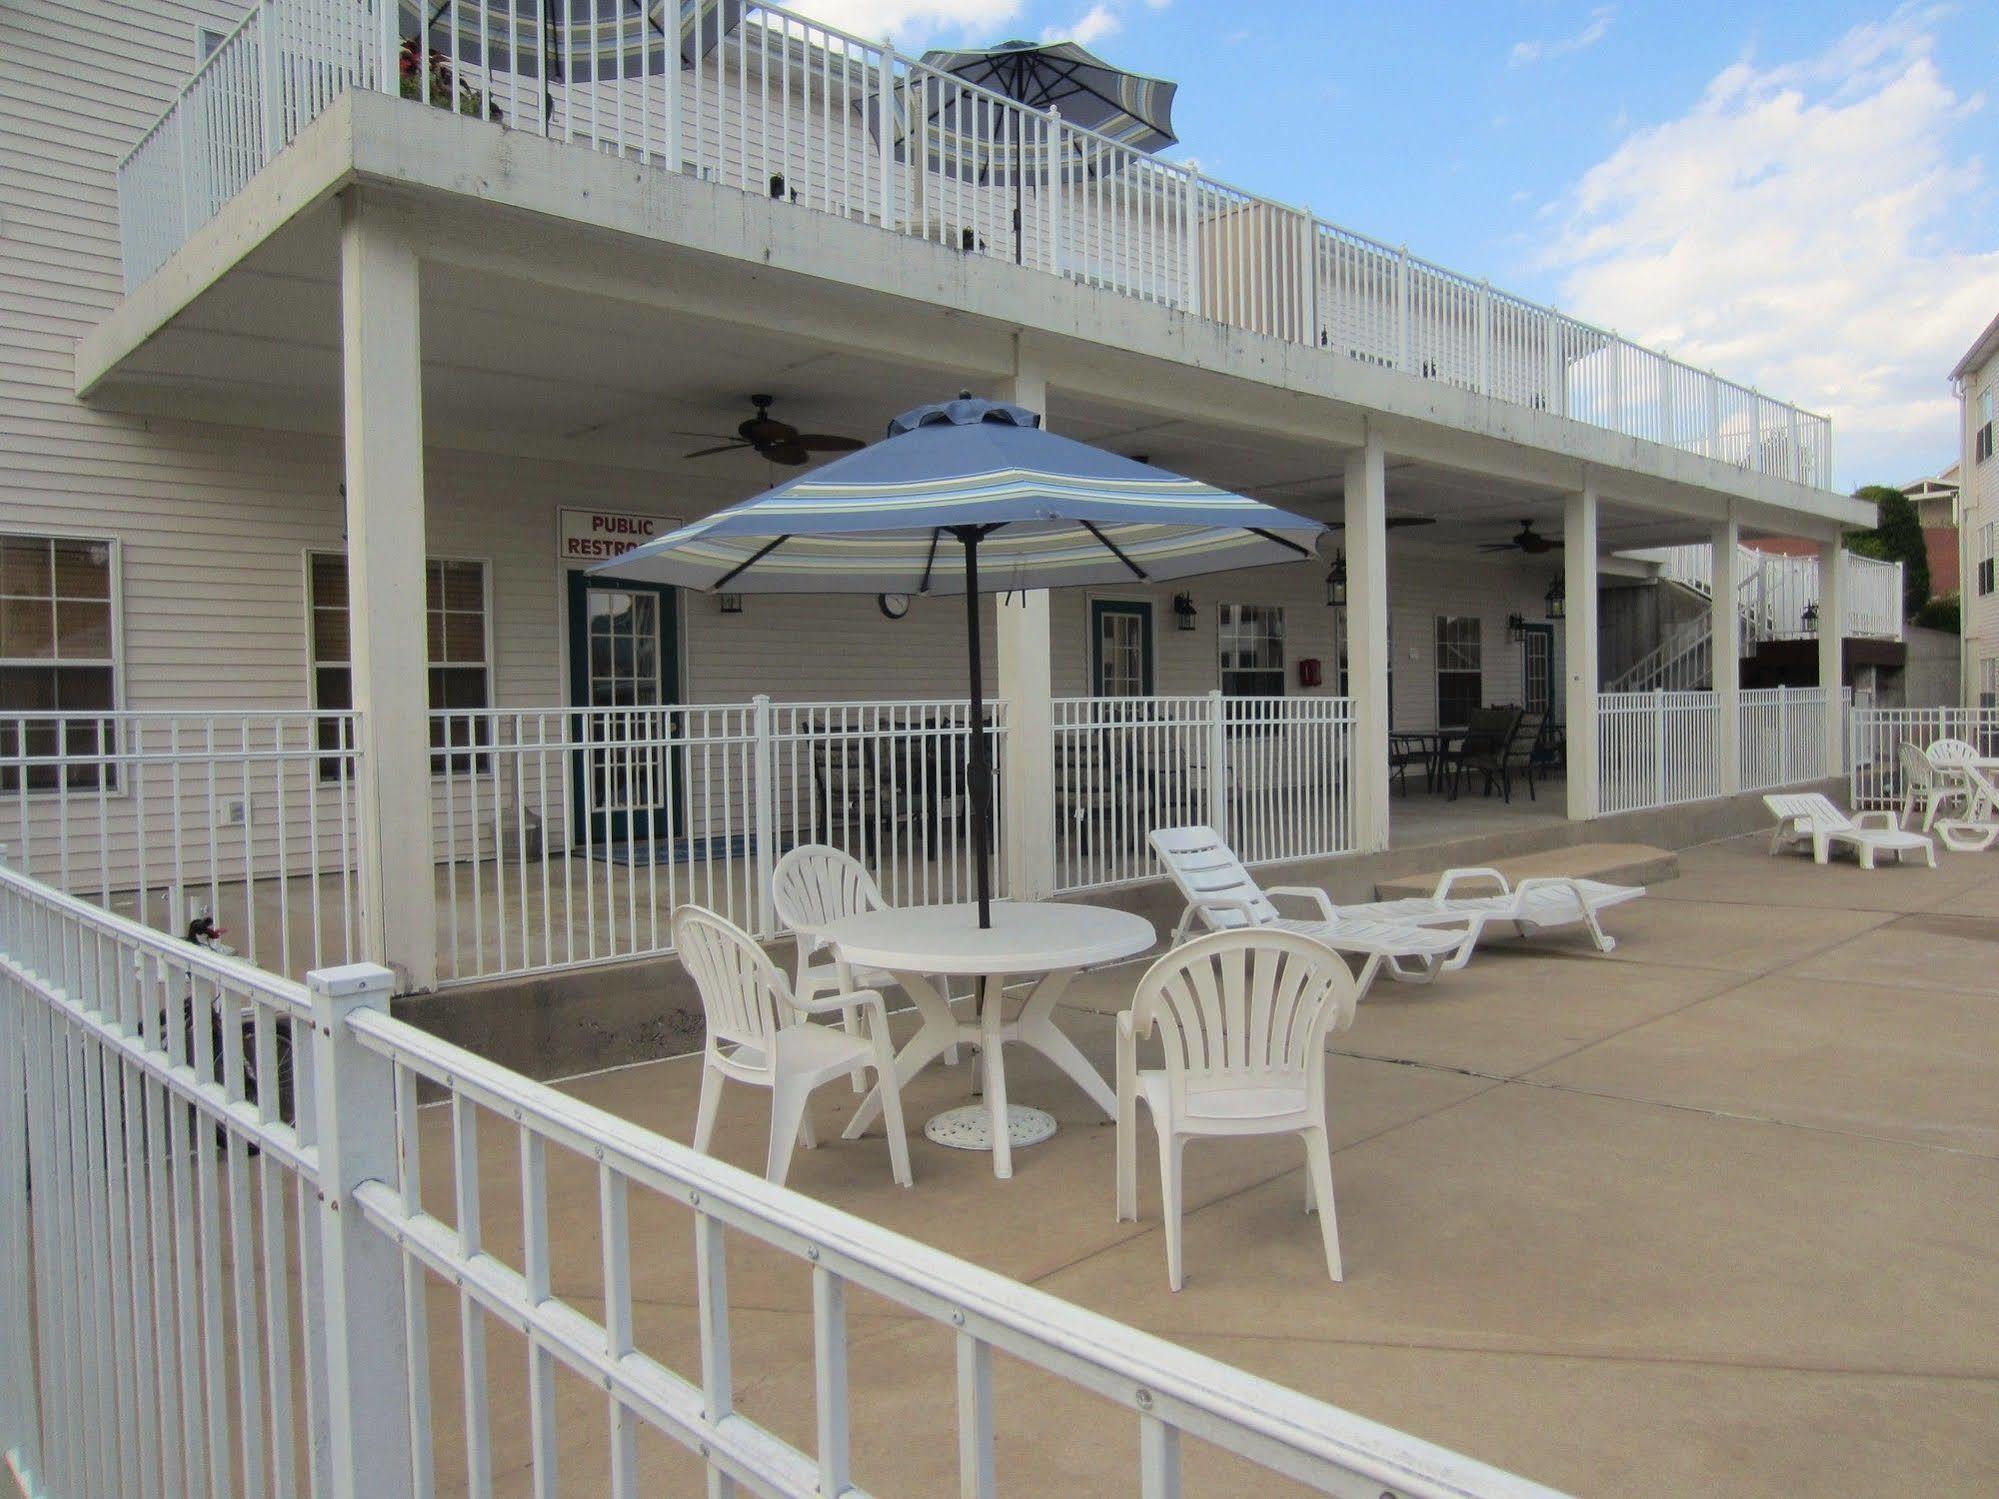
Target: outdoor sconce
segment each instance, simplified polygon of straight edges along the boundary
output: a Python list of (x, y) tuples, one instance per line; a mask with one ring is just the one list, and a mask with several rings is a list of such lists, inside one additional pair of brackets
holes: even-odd
[(1517, 612), (1509, 615), (1507, 622), (1508, 639), (1515, 644), (1522, 642), (1525, 637), (1526, 622), (1523, 615)]
[(1326, 602), (1328, 606), (1337, 609), (1347, 607), (1347, 569), (1342, 548), (1338, 551), (1326, 577)]
[(1819, 608), (1817, 602), (1813, 601), (1806, 606), (1802, 614), (1802, 623), (1805, 630), (1816, 633), (1819, 619)]
[(1558, 575), (1551, 583), (1544, 596), (1547, 610), (1547, 619), (1558, 620), (1565, 618), (1566, 595), (1564, 579)]
[(1172, 610), (1175, 617), (1176, 627), (1179, 631), (1190, 632), (1196, 629), (1197, 611), (1190, 594), (1180, 593), (1175, 596), (1172, 602)]
[(717, 595), (719, 613), (726, 615), (735, 615), (744, 613), (744, 596), (740, 593), (722, 593)]

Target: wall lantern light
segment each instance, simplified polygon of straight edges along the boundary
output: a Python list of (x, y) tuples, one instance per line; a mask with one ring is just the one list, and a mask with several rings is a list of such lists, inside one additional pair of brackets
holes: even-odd
[(1196, 627), (1197, 610), (1190, 594), (1182, 593), (1175, 595), (1172, 604), (1177, 630), (1191, 633)]
[(1347, 604), (1347, 567), (1342, 549), (1337, 551), (1326, 578), (1326, 604), (1335, 609), (1345, 608)]
[(743, 614), (744, 610), (744, 595), (740, 593), (722, 593), (717, 595), (719, 613), (727, 615)]
[(1559, 620), (1565, 617), (1566, 605), (1565, 581), (1559, 574), (1551, 583), (1544, 596), (1547, 616), (1550, 620)]

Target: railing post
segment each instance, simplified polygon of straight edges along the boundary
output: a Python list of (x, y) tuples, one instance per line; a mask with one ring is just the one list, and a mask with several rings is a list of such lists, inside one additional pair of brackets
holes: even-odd
[[(892, 41), (884, 40), (880, 61), (881, 85), (876, 96), (881, 100), (882, 117), (878, 133), (878, 163), (881, 197), (881, 225), (885, 230), (894, 229), (893, 205), (896, 197), (894, 189), (894, 109), (896, 81), (894, 68), (895, 54)], [(924, 168), (920, 151), (912, 151), (912, 169), (921, 175)], [(915, 119), (913, 112), (906, 110), (914, 127)]]
[[(681, 174), (683, 170), (682, 120), (683, 98), (681, 71), (676, 57), (663, 63), (664, 150), (666, 170), (674, 174)], [(881, 125), (884, 135), (891, 131), (887, 116), (888, 100), (882, 95), (884, 116)], [(707, 24), (707, 16), (697, 11), (695, 23), (698, 28)], [(549, 117), (545, 104), (540, 113), (544, 121)], [(699, 166), (696, 162), (695, 177), (699, 179)]]
[(773, 769), (773, 723), (771, 698), (766, 694), (756, 694), (752, 702), (753, 754), (755, 783), (753, 805), (754, 860), (756, 875), (756, 933), (765, 936), (775, 931), (772, 891), (773, 853), (777, 837), (775, 807), (776, 803)]
[(1186, 311), (1198, 315), (1202, 311), (1201, 258), (1199, 223), (1199, 173), (1190, 169), (1185, 175), (1185, 245), (1184, 252), (1186, 288), (1185, 293)]
[[(0, 1099), (7, 1100), (0, 1108), (0, 1455), (13, 1448), (36, 1480), (42, 1480), (40, 1450), (41, 1423), (33, 1351), (34, 1302), (31, 1263), (28, 1126), (29, 1075), (23, 1046), (23, 987), (13, 978), (0, 978)], [(0, 948), (21, 957), (21, 936), (10, 921), (0, 920)], [(0, 893), (0, 904), (10, 915), (21, 903), (12, 889)], [(7, 863), (5, 848), (0, 846), (0, 867)]]
[(1219, 689), (1211, 689), (1208, 695), (1209, 718), (1208, 771), (1208, 823), (1225, 839), (1230, 835), (1227, 824), (1228, 792), (1227, 738), (1223, 696)]
[(1798, 412), (1794, 404), (1786, 407), (1787, 435), (1787, 476), (1798, 482), (1804, 482), (1805, 476), (1799, 444)]
[(1062, 212), (1063, 189), (1061, 163), (1066, 159), (1062, 147), (1062, 123), (1059, 107), (1051, 106), (1048, 111), (1047, 140), (1045, 153), (1047, 184), (1040, 197), (1047, 226), (1048, 252), (1047, 270), (1059, 276), (1062, 271), (1062, 244), (1064, 224)]
[(271, 2), (262, 6), (257, 18), (261, 128), (261, 162), (268, 164), (282, 147), (281, 131), (282, 121), (279, 52), (277, 41), (277, 6)]
[(1621, 336), (1613, 332), (1610, 348), (1611, 356), (1610, 382), (1612, 419), (1609, 425), (1612, 431), (1628, 435), (1624, 409), (1623, 352), (1625, 343)]
[(1659, 375), (1659, 400), (1660, 442), (1667, 445), (1676, 445), (1674, 435), (1674, 409), (1672, 393), (1672, 383), (1674, 363), (1662, 349), (1656, 356)]
[(1777, 758), (1777, 770), (1780, 785), (1790, 783), (1794, 778), (1790, 758), (1787, 690), (1785, 684), (1780, 683), (1777, 688), (1778, 753)]
[(1763, 435), (1763, 404), (1760, 392), (1755, 386), (1750, 386), (1750, 401), (1753, 463), (1754, 471), (1760, 474), (1768, 472), (1768, 464)]
[(1406, 373), (1410, 366), (1410, 308), (1409, 257), (1407, 245), (1399, 248), (1396, 270), (1396, 368)]
[[(375, 34), (375, 71), (374, 86), (377, 91), (394, 96), (400, 93), (399, 63), (401, 42), (400, 33), (400, 5), (381, 0), (375, 6), (376, 29)], [(542, 85), (546, 88), (545, 78)]]
[(1491, 293), (1489, 279), (1480, 283), (1476, 299), (1476, 388), (1481, 395), (1491, 395)]
[(388, 1011), (394, 975), (379, 964), (356, 964), (310, 972), (306, 981), (312, 996), (313, 1089), (316, 1105), (322, 1306), (306, 1310), (321, 1321), (326, 1362), (324, 1392), (331, 1450), (327, 1457), (333, 1493), (386, 1494), (408, 1490), (412, 1472), (405, 1282), (401, 1254), (394, 1241), (367, 1223), (353, 1194), (368, 1181), (394, 1181), (399, 1170), (394, 1066), (356, 1041), (347, 1019), (358, 1010)]
[(1717, 374), (1711, 369), (1706, 376), (1708, 387), (1708, 457), (1715, 459), (1721, 458), (1721, 383)]
[(1665, 805), (1667, 781), (1665, 770), (1667, 746), (1665, 689), (1655, 687), (1653, 696), (1654, 784), (1653, 806)]

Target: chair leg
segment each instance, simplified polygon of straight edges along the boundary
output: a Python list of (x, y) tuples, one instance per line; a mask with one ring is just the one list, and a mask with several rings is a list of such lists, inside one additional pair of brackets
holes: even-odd
[(794, 1148), (811, 1129), (804, 1116), (810, 1092), (787, 1080), (781, 1079), (772, 1087), (771, 1130), (767, 1156), (766, 1179), (776, 1185), (785, 1185)]
[[(946, 1066), (955, 1067), (959, 1064), (960, 1058), (958, 1043), (954, 1040), (946, 1047), (943, 1057)], [(933, 980), (939, 994), (944, 1000), (948, 1009), (951, 997), (948, 976), (938, 975)]]
[(704, 1063), (693, 1142), (694, 1150), (708, 1154), (719, 1109), (724, 1078), (717, 1069)]
[[(858, 1006), (847, 1006), (842, 1013), (842, 1025), (847, 1035), (864, 1042), (867, 1038)], [(851, 1090), (857, 1095), (864, 1094), (867, 1090), (864, 1066), (857, 1063), (849, 1074)]]
[(1135, 1099), (1121, 1094), (1115, 1128), (1115, 1221), (1136, 1221), (1138, 1216), (1137, 1194), (1137, 1112)]
[[(1182, 1170), (1184, 1139), (1167, 1128), (1161, 1128), (1159, 1138), (1163, 1217), (1167, 1250), (1170, 1289), (1176, 1292), (1183, 1287), (1182, 1224)], [(1155, 1125), (1163, 1125), (1165, 1121), (1155, 1121)]]
[(1343, 1281), (1343, 1267), (1339, 1244), (1329, 1146), (1324, 1129), (1315, 1127), (1303, 1132), (1307, 1157), (1308, 1193), (1314, 1201), (1307, 1207), (1317, 1206), (1330, 1279), (1336, 1282)]
[(873, 1037), (877, 1083), (881, 1091), (884, 1127), (890, 1151), (893, 1177), (898, 1184), (906, 1188), (914, 1185), (899, 1089), (895, 1074), (893, 1053), (884, 1023), (883, 1032)]

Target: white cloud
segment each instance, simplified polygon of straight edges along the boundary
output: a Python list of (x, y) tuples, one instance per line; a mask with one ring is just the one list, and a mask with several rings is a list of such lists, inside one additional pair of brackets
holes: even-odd
[(876, 39), (890, 37), (911, 43), (943, 33), (975, 35), (978, 41), (999, 40), (1000, 27), (1020, 14), (1019, 0), (797, 0), (787, 7), (859, 36)]
[(1577, 181), (1561, 208), (1558, 235), (1546, 258), (1563, 272), (1562, 306), (1675, 356), (1833, 416), (1839, 482), (1902, 482), (1939, 466), (1954, 453), (1954, 411), (1945, 373), (1999, 304), (1999, 252), (1954, 239), (1984, 182), (1983, 163), (1955, 138), (1961, 125), (1986, 107), (1984, 96), (1955, 94), (1932, 61), (1938, 13), (1906, 7), (1885, 21), (1856, 27), (1816, 56), (1764, 66), (1748, 58), (1721, 71), (1686, 115), (1634, 133)]
[(1086, 47), (1122, 28), (1122, 20), (1110, 3), (1096, 3), (1083, 16), (1066, 28), (1050, 32), (1048, 39), (1072, 40)]
[(1509, 67), (1518, 67), (1575, 54), (1594, 46), (1606, 36), (1614, 19), (1615, 7), (1606, 5), (1594, 9), (1585, 25), (1572, 36), (1550, 39), (1530, 39), (1516, 42), (1510, 51), (1508, 61)]

